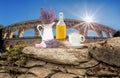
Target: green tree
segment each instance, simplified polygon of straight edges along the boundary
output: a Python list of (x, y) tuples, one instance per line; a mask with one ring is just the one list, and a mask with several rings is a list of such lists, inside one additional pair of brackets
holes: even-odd
[(116, 37), (120, 37), (120, 30), (118, 30), (118, 32), (117, 30), (113, 36)]
[(0, 29), (4, 27), (4, 26), (0, 24)]

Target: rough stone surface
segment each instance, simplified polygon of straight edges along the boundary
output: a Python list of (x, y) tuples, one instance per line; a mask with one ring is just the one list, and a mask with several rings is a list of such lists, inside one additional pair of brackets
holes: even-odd
[(120, 75), (120, 68), (115, 68), (107, 65), (101, 64), (98, 65), (92, 68), (88, 69), (88, 71), (86, 72), (88, 75), (95, 76), (107, 76), (111, 77), (114, 76), (119, 77)]
[(44, 67), (52, 70), (58, 70), (58, 65), (50, 63), (48, 63), (44, 65)]
[(104, 62), (108, 64), (113, 65), (120, 67), (120, 37), (115, 37), (117, 38), (113, 38), (109, 39), (106, 41), (99, 43), (96, 44), (90, 47), (89, 50), (90, 54), (96, 59), (100, 61)]
[[(73, 52), (74, 50), (59, 48), (53, 48), (41, 49), (29, 46), (30, 47), (26, 47), (23, 49), (23, 53), (30, 55), (35, 58), (46, 60), (47, 62), (51, 62), (61, 64), (68, 64), (77, 65), (80, 63), (78, 62), (83, 62), (88, 60), (87, 57), (89, 55), (85, 55), (81, 53), (81, 57), (79, 53), (78, 54), (78, 55), (74, 54), (76, 53), (71, 53), (71, 50)], [(84, 58), (79, 58), (82, 57)]]
[(29, 60), (25, 66), (26, 67), (30, 67), (37, 66), (41, 66), (46, 64), (46, 62), (38, 60), (30, 60), (30, 62)]
[(36, 67), (32, 68), (27, 72), (35, 74), (38, 78), (44, 78), (48, 76), (50, 74), (54, 73), (54, 72), (48, 69), (41, 67)]
[(81, 76), (86, 74), (86, 69), (82, 69), (72, 68), (66, 68), (67, 72), (70, 73), (77, 75), (81, 75)]
[(99, 64), (99, 62), (93, 59), (92, 59), (89, 61), (84, 63), (80, 63), (77, 67), (76, 65), (76, 68), (84, 68), (82, 69), (86, 68), (84, 69), (89, 68), (90, 68)]
[(18, 71), (21, 72), (25, 73), (26, 72), (30, 69), (26, 68), (20, 67), (22, 68), (18, 68)]
[[(36, 48), (32, 46), (25, 47), (25, 48), (21, 51), (27, 55), (25, 56), (29, 58), (29, 62), (28, 60), (25, 64), (27, 65), (20, 66), (18, 69), (18, 71), (17, 75), (14, 76), (14, 78), (110, 78), (119, 78), (120, 76), (120, 69), (119, 64), (120, 66), (119, 55), (120, 47), (118, 43), (119, 43), (120, 38), (112, 38), (105, 41), (87, 44), (87, 47), (77, 48), (78, 49), (74, 48), (48, 48), (44, 49)], [(11, 78), (12, 75), (5, 71), (2, 66), (0, 67), (0, 78)], [(1, 65), (2, 65), (2, 61), (4, 61), (4, 59), (2, 60), (0, 60), (0, 66)], [(9, 67), (9, 68), (13, 69), (15, 66), (13, 68)], [(16, 76), (18, 77), (15, 77)]]
[(11, 74), (5, 73), (0, 73), (0, 78), (11, 78), (13, 77), (9, 75)]
[(68, 74), (59, 72), (59, 73), (54, 74), (51, 78), (75, 78), (76, 76), (72, 74)]
[(20, 75), (16, 78), (39, 78), (31, 74), (23, 74), (21, 75)]

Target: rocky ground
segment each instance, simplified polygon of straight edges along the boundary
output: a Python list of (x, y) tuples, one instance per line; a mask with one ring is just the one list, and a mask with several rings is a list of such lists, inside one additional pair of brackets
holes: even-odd
[[(117, 38), (112, 38), (105, 41), (104, 41), (97, 43), (88, 44), (85, 46), (77, 49), (73, 48), (52, 48), (42, 49), (36, 48), (32, 46), (28, 46), (23, 49), (22, 52), (30, 58), (30, 59), (25, 65), (18, 68), (18, 71), (21, 73), (17, 73), (16, 76), (11, 76), (11, 74), (8, 74), (10, 73), (3, 70), (0, 70), (0, 78), (119, 78), (120, 76), (120, 37), (115, 37)], [(0, 66), (0, 69), (2, 69), (2, 66)]]

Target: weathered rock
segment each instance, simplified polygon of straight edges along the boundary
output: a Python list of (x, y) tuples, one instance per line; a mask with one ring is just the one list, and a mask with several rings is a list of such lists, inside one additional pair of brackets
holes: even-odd
[(88, 75), (93, 76), (105, 76), (103, 77), (110, 76), (108, 77), (114, 76), (118, 76), (116, 77), (120, 76), (120, 68), (117, 68), (106, 65), (100, 64), (92, 68), (88, 69), (89, 70), (85, 73)]
[(16, 77), (19, 78), (39, 78), (31, 74), (23, 74)]
[(120, 37), (116, 37), (118, 38), (113, 38), (109, 39), (106, 41), (99, 43), (96, 44), (90, 47), (89, 50), (90, 54), (96, 59), (100, 61), (104, 62), (108, 64), (113, 65), (120, 67)]
[(55, 74), (50, 78), (75, 78), (76, 76), (77, 75), (63, 73), (60, 72)]
[(82, 69), (72, 68), (69, 67), (65, 69), (68, 71), (66, 72), (78, 75), (85, 75), (86, 73), (86, 69)]
[(58, 65), (56, 64), (50, 63), (48, 63), (44, 65), (44, 67), (49, 69), (52, 70), (58, 70)]
[[(17, 66), (11, 67), (9, 65), (9, 70), (14, 71), (15, 71), (16, 68), (17, 70), (17, 72), (25, 73), (28, 72), (29, 69), (28, 68), (20, 67), (15, 67)], [(2, 71), (1, 69), (1, 73), (3, 71), (7, 71), (3, 69)]]
[(61, 72), (66, 73), (67, 73), (67, 69), (66, 71), (65, 66), (61, 65), (63, 66), (59, 66), (58, 68)]
[(9, 72), (5, 72), (7, 71), (2, 69), (1, 68), (0, 73), (6, 73), (4, 72), (8, 73)]
[(99, 62), (93, 59), (90, 60), (90, 61), (83, 63), (81, 63), (77, 66), (74, 67), (79, 68), (83, 68), (81, 69), (85, 68), (83, 69), (90, 68), (99, 64)]
[(5, 73), (0, 73), (0, 78), (11, 78), (13, 77), (9, 75), (11, 74)]
[(46, 62), (38, 60), (31, 60), (27, 62), (25, 66), (25, 67), (29, 67), (38, 66), (42, 66), (46, 64)]
[(86, 48), (78, 49), (70, 48), (72, 49), (67, 49), (67, 52), (71, 53), (70, 52), (76, 56), (79, 60), (79, 63), (81, 63), (89, 61), (91, 59), (89, 55), (88, 49)]
[(32, 68), (27, 72), (32, 73), (36, 75), (37, 75), (38, 78), (44, 78), (48, 76), (50, 74), (54, 73), (54, 72), (48, 69), (41, 67), (36, 67)]
[(64, 64), (69, 64), (78, 65), (79, 64), (79, 60), (76, 56), (71, 53), (69, 53), (65, 50), (67, 49), (55, 48), (53, 48), (41, 49), (29, 46), (30, 47), (26, 47), (23, 49), (23, 53), (30, 55), (35, 58), (44, 60), (55, 63)]

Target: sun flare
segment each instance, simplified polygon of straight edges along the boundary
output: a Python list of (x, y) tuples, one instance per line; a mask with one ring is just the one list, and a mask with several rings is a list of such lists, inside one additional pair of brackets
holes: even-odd
[(83, 20), (88, 23), (89, 23), (93, 22), (93, 18), (89, 16), (86, 16)]

